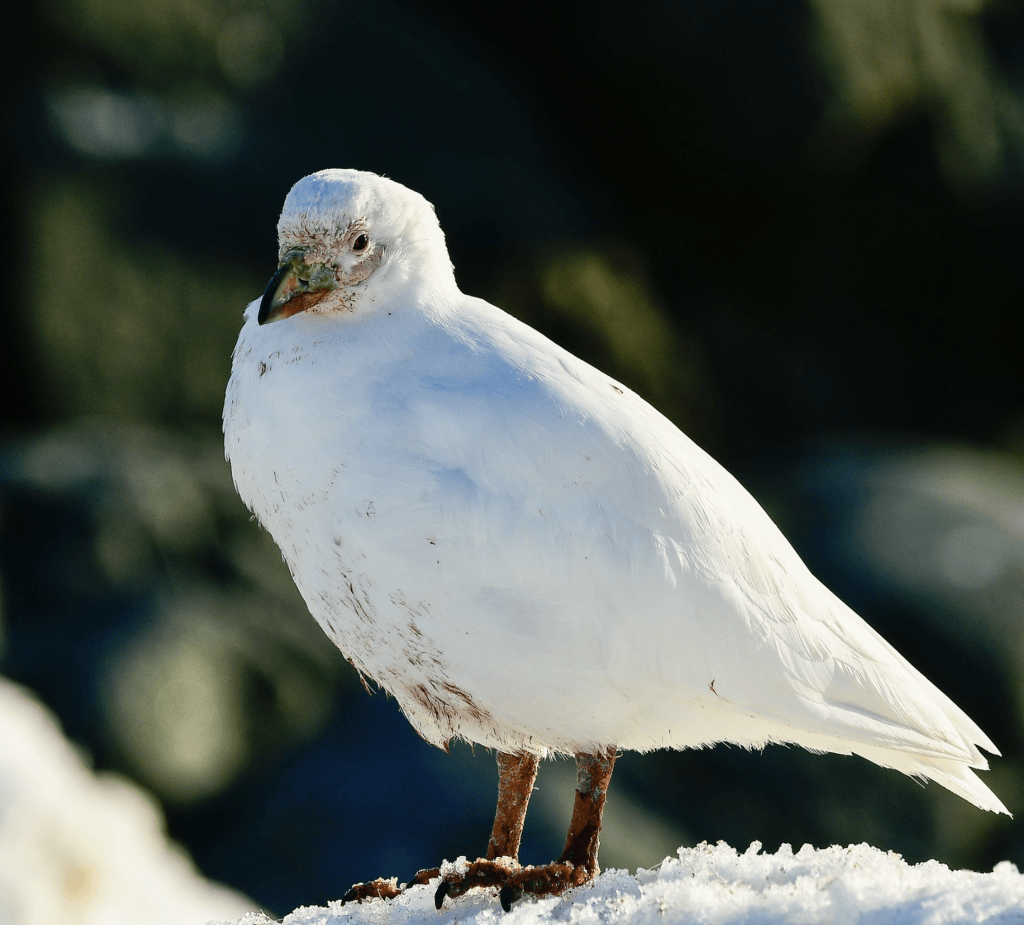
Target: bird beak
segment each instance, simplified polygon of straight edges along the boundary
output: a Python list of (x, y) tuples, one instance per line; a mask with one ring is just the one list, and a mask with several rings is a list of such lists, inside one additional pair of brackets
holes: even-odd
[(308, 265), (303, 258), (303, 252), (293, 252), (288, 254), (270, 281), (263, 295), (257, 317), (258, 323), (262, 325), (281, 320), (308, 309), (320, 301), (337, 286), (333, 269), (323, 264)]

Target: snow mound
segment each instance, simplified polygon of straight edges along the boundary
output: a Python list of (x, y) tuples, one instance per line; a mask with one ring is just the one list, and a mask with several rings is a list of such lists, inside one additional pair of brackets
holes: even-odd
[(198, 925), (212, 916), (238, 916), (255, 907), (251, 901), (201, 877), (181, 848), (167, 841), (161, 813), (153, 797), (116, 775), (94, 775), (60, 731), (54, 718), (25, 690), (0, 677), (0, 925)]
[[(536, 922), (568, 922), (578, 925), (693, 923), (697, 925), (769, 925), (773, 923), (943, 925), (950, 923), (994, 923), (1018, 925), (1024, 921), (1024, 877), (1010, 862), (1002, 862), (990, 873), (952, 870), (934, 860), (911, 867), (900, 856), (863, 845), (814, 849), (806, 845), (796, 853), (786, 844), (775, 854), (762, 854), (756, 841), (742, 854), (724, 843), (679, 849), (677, 858), (667, 858), (656, 870), (639, 870), (635, 876), (620, 870), (606, 871), (594, 883), (557, 897), (521, 900), (508, 915), (502, 913), (494, 891), (474, 891), (455, 901), (448, 900), (440, 913), (433, 908), (433, 886), (414, 887), (396, 900), (299, 908), (284, 919), (284, 925), (468, 925), (525, 925)], [(266, 925), (274, 920), (251, 912), (235, 925)]]

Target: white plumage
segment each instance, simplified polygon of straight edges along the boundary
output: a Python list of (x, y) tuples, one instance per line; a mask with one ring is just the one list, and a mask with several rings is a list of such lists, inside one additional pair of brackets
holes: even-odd
[(639, 750), (701, 746), (723, 741), (754, 747), (775, 741), (861, 757), (912, 775), (931, 778), (983, 809), (1007, 811), (971, 769), (988, 767), (977, 746), (999, 753), (976, 724), (811, 574), (769, 517), (732, 476), (636, 394), (497, 308), (459, 292), (437, 218), (426, 199), (395, 182), (355, 170), (329, 170), (302, 179), (288, 195), (279, 224), (282, 266), (263, 300), (251, 303), (235, 351), (224, 416), (226, 448), (239, 494), (277, 541), (312, 615), (356, 668), (391, 692), (422, 737), (439, 746), (456, 736), (508, 753), (594, 753), (609, 746)]

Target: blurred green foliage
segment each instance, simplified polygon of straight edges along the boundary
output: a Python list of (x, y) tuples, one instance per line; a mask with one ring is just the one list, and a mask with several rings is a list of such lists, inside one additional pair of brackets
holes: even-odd
[(983, 0), (852, 0), (809, 0), (815, 17), (814, 47), (832, 82), (831, 96), (817, 141), (833, 167), (844, 172), (858, 165), (893, 125), (926, 112), (932, 124), (937, 156), (947, 180), (966, 196), (997, 192), (1008, 180), (1008, 159), (1020, 159), (1024, 113), (1019, 95), (993, 59), (986, 37), (982, 14), (994, 5)]
[(33, 230), (27, 278), (46, 282), (34, 290), (32, 321), (43, 364), (43, 380), (60, 416), (100, 416), (124, 420), (174, 422), (215, 422), (223, 403), (223, 388), (230, 350), (240, 325), (241, 311), (254, 292), (253, 281), (228, 267), (188, 259), (153, 244), (129, 240), (112, 229), (110, 202), (96, 186), (73, 177), (50, 177), (33, 195)]

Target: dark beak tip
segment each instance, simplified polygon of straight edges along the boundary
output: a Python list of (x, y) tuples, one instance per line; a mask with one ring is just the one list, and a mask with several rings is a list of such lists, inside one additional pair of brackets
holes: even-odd
[(280, 319), (281, 315), (278, 311), (285, 302), (279, 301), (279, 295), (284, 283), (293, 270), (292, 265), (286, 263), (278, 268), (268, 284), (263, 294), (258, 312), (257, 319), (259, 325), (264, 325)]
[(261, 303), (257, 318), (258, 325), (263, 326), (277, 320), (279, 316), (275, 316), (270, 301), (264, 298)]

